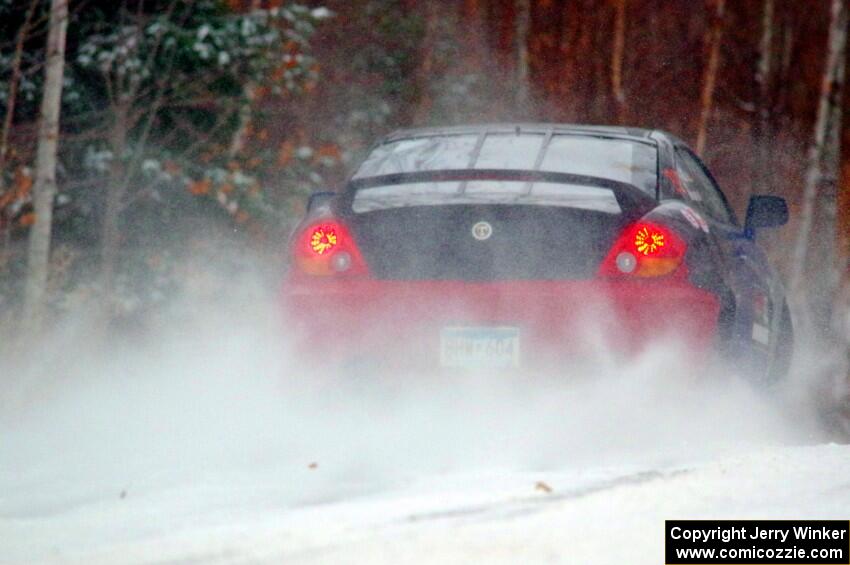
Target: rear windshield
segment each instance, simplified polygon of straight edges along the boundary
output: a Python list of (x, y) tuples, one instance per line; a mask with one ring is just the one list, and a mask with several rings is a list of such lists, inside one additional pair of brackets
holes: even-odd
[(355, 174), (354, 179), (390, 174), (452, 169), (516, 169), (584, 175), (628, 183), (655, 197), (657, 178), (657, 161), (656, 148), (650, 144), (626, 140), (579, 135), (555, 134), (547, 141), (547, 135), (530, 133), (489, 133), (482, 139), (479, 133), (409, 138), (383, 144), (374, 149)]

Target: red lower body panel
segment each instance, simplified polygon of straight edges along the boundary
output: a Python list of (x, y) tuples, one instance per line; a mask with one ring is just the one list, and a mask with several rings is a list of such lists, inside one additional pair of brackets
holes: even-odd
[(585, 358), (598, 354), (624, 356), (635, 355), (654, 343), (675, 342), (701, 354), (710, 351), (716, 336), (720, 306), (716, 296), (679, 279), (648, 280), (516, 281), (482, 282), (444, 281), (381, 281), (375, 280), (286, 282), (283, 291), (283, 303), (288, 326), (294, 329), (297, 350), (306, 362), (366, 362), (387, 367), (439, 368), (445, 362), (446, 332), (454, 328), (508, 328), (515, 333), (519, 349), (518, 367), (526, 368), (558, 366), (578, 357)]

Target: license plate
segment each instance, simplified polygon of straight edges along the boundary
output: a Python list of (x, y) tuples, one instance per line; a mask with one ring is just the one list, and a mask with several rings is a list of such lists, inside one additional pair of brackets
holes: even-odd
[(441, 330), (441, 366), (451, 368), (512, 368), (519, 367), (519, 329), (514, 327), (446, 327)]

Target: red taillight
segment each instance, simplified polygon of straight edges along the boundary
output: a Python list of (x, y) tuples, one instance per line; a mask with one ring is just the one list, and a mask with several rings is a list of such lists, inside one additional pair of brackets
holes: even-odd
[(362, 275), (368, 272), (365, 262), (355, 243), (350, 230), (342, 223), (337, 220), (328, 219), (324, 221), (313, 223), (299, 233), (295, 240), (294, 259), (296, 267), (300, 273), (314, 276), (353, 275)]
[(630, 226), (625, 230), (612, 247), (602, 264), (598, 273), (602, 276), (622, 276), (655, 277), (671, 274), (682, 264), (687, 247), (686, 243), (671, 229), (651, 222), (639, 222)]
[(318, 255), (322, 255), (326, 253), (331, 253), (339, 243), (338, 227), (331, 225), (329, 226), (318, 226), (314, 227), (310, 234), (310, 247), (313, 252)]

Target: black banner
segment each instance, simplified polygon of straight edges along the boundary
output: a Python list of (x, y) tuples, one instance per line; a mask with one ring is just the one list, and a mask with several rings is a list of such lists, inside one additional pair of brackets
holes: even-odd
[(732, 564), (740, 565), (751, 564), (766, 565), (779, 564), (834, 565), (850, 565), (850, 521), (820, 520), (667, 520), (665, 526), (665, 564), (670, 565)]

